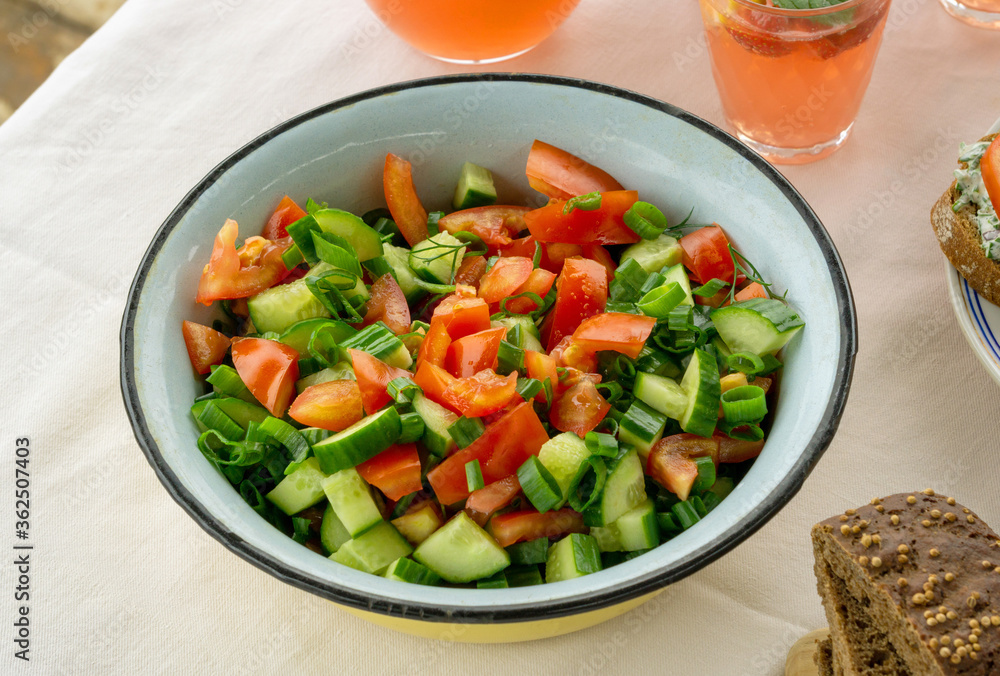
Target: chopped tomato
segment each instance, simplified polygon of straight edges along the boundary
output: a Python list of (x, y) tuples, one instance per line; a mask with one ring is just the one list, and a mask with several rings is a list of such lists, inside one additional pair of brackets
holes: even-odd
[(558, 345), (549, 354), (556, 362), (557, 366), (577, 369), (586, 372), (596, 371), (597, 367), (597, 358), (595, 352), (582, 347), (575, 342), (572, 336), (564, 336)]
[[(533, 269), (525, 282), (509, 295), (514, 296), (530, 292), (536, 294), (542, 299), (548, 294), (556, 278), (556, 274), (544, 269)], [(527, 314), (536, 310), (540, 306), (530, 297), (524, 297), (510, 299), (504, 306), (508, 312), (519, 314)]]
[(523, 402), (495, 422), (487, 426), (485, 432), (469, 446), (454, 453), (427, 474), (428, 481), (442, 505), (453, 505), (469, 496), (465, 465), (472, 460), (479, 460), (484, 479), (487, 485), (513, 474), (527, 459), (529, 455), (537, 455), (542, 446), (549, 438), (530, 402)]
[(573, 533), (586, 533), (587, 529), (580, 514), (569, 508), (542, 513), (532, 510), (510, 512), (494, 517), (489, 524), (493, 536), (501, 546), (506, 547), (518, 542), (533, 540), (544, 537), (554, 538)]
[(427, 223), (428, 215), (415, 191), (412, 176), (412, 166), (409, 162), (389, 152), (386, 157), (383, 176), (383, 186), (386, 202), (393, 219), (404, 238), (411, 247), (428, 237)]
[(488, 304), (483, 300), (475, 297), (470, 298), (452, 294), (441, 301), (433, 313), (432, 321), (439, 318), (446, 327), (448, 333), (453, 340), (490, 328), (490, 314)]
[(271, 240), (275, 240), (288, 237), (287, 226), (306, 216), (308, 214), (302, 209), (287, 195), (285, 195), (275, 210), (264, 228), (262, 235), (265, 239)]
[(735, 295), (735, 300), (738, 301), (748, 300), (754, 298), (769, 298), (766, 289), (760, 284), (756, 282), (753, 282), (744, 288), (738, 291)]
[(370, 288), (370, 298), (367, 304), (367, 311), (362, 325), (367, 326), (380, 321), (384, 322), (388, 328), (398, 335), (409, 332), (411, 323), (409, 307), (404, 294), (392, 274), (387, 273), (374, 281)]
[(622, 244), (639, 242), (639, 236), (624, 224), (624, 215), (638, 200), (638, 192), (624, 190), (602, 193), (602, 205), (594, 210), (573, 209), (570, 213), (564, 213), (565, 201), (555, 201), (544, 207), (528, 212), (525, 216), (525, 221), (530, 232), (538, 241), (574, 244)]
[[(735, 439), (721, 433), (717, 432), (713, 435), (713, 439), (717, 442), (719, 446), (718, 463), (734, 463), (743, 462), (759, 456), (762, 450), (764, 444), (764, 440), (756, 441), (752, 441)], [(757, 384), (756, 380), (753, 384)]]
[(227, 336), (209, 327), (189, 321), (182, 321), (182, 332), (186, 348), (191, 362), (197, 373), (206, 375), (211, 370), (211, 366), (221, 363), (229, 348), (231, 341)]
[(234, 247), (238, 234), (238, 224), (229, 218), (220, 230), (215, 239), (209, 263), (205, 266), (199, 283), (196, 301), (208, 305), (217, 300), (247, 298), (267, 289), (282, 280), (289, 273), (280, 256), (291, 246), (291, 239), (275, 242), (271, 242), (262, 238), (251, 238), (239, 251)]
[(487, 265), (485, 256), (469, 256), (464, 258), (457, 271), (455, 277), (456, 284), (462, 284), (472, 286), (478, 289), (480, 280), (486, 271)]
[(485, 369), (495, 369), (498, 361), (497, 357), (500, 344), (506, 334), (507, 329), (503, 327), (497, 327), (466, 336), (452, 342), (448, 349), (446, 361), (446, 368), (453, 375), (459, 378), (466, 378)]
[(608, 285), (605, 270), (599, 263), (585, 259), (568, 259), (556, 282), (557, 294), (555, 304), (548, 317), (547, 349), (551, 351), (565, 336), (573, 333), (583, 320), (603, 312), (607, 301)]
[(482, 488), (472, 492), (465, 503), (465, 510), (473, 520), (481, 526), (485, 526), (490, 517), (497, 511), (509, 505), (520, 492), (521, 487), (516, 475), (512, 475), (489, 484)]
[(580, 158), (550, 144), (535, 140), (529, 153), (526, 168), (526, 173), (531, 187), (549, 197), (559, 199), (567, 199), (571, 197), (597, 191), (621, 190), (622, 186), (611, 175)]
[(589, 244), (582, 247), (582, 256), (599, 263), (604, 266), (607, 272), (609, 285), (613, 278), (617, 267), (609, 252), (602, 246), (598, 244)]
[(582, 379), (564, 392), (556, 401), (549, 414), (550, 422), (556, 429), (566, 432), (574, 432), (581, 438), (597, 427), (607, 414), (612, 406), (601, 396), (593, 382), (587, 379)]
[(295, 383), (298, 377), (298, 352), (293, 348), (277, 341), (259, 338), (233, 338), (232, 343), (232, 356), (235, 368), (241, 379), (256, 399), (274, 416), (279, 418), (283, 416), (295, 392)]
[(720, 307), (728, 303), (728, 298), (730, 291), (730, 287), (726, 286), (721, 289), (710, 297), (706, 297), (694, 295), (694, 300), (696, 304), (714, 308)]
[(717, 225), (696, 229), (681, 238), (680, 242), (683, 252), (682, 262), (700, 284), (704, 284), (714, 278), (732, 283), (735, 269), (732, 256), (729, 250), (729, 241), (721, 227)]
[(980, 161), (981, 175), (991, 202), (996, 212), (1000, 213), (1000, 136), (997, 136), (990, 144)]
[(530, 211), (530, 207), (495, 205), (467, 209), (451, 213), (441, 218), (438, 223), (439, 228), (452, 234), (463, 231), (470, 232), (476, 235), (488, 245), (498, 247), (508, 246), (516, 235), (525, 229), (524, 214)]
[(288, 411), (289, 416), (301, 424), (336, 432), (346, 429), (363, 418), (365, 414), (362, 401), (362, 393), (358, 384), (352, 380), (338, 380), (320, 383), (306, 388), (293, 401)]
[[(530, 350), (525, 350), (525, 367), (528, 377), (538, 380), (544, 383), (545, 379), (549, 379), (554, 389), (558, 384), (557, 362), (552, 356), (542, 353)], [(545, 394), (543, 389), (535, 398), (536, 401), (545, 401)]]
[(365, 412), (370, 415), (376, 412), (392, 400), (386, 389), (389, 382), (400, 377), (411, 377), (410, 372), (388, 365), (370, 354), (354, 349), (348, 349), (360, 391)]
[(555, 242), (539, 242), (530, 234), (524, 237), (514, 240), (511, 245), (498, 251), (501, 257), (510, 257), (515, 256), (528, 258), (534, 260), (537, 246), (541, 252), (539, 262), (539, 268), (558, 274), (561, 270), (565, 259), (574, 256), (582, 256), (583, 246), (578, 244), (566, 244)]
[(413, 378), (414, 382), (423, 390), (424, 395), (437, 403), (457, 412), (456, 408), (445, 399), (445, 393), (450, 385), (457, 379), (442, 368), (426, 360), (418, 368)]
[(356, 466), (357, 471), (365, 481), (375, 486), (391, 500), (398, 500), (411, 493), (421, 490), (421, 467), (419, 455), (415, 443), (394, 445), (370, 459)]
[(439, 366), (444, 366), (449, 347), (452, 341), (444, 319), (440, 318), (435, 318), (430, 322), (430, 326), (420, 345), (416, 361), (418, 369), (425, 362)]
[(533, 264), (531, 258), (521, 257), (505, 257), (497, 260), (493, 267), (480, 279), (479, 296), (488, 303), (497, 303), (505, 298), (515, 295), (515, 290), (527, 281), (533, 270)]
[(638, 357), (656, 322), (656, 318), (634, 314), (609, 312), (596, 315), (585, 319), (573, 333), (573, 341), (583, 349), (591, 352), (606, 351), (616, 351), (634, 359)]
[(443, 395), (444, 400), (467, 417), (482, 417), (505, 408), (517, 394), (516, 389), (517, 373), (513, 372), (507, 376), (500, 376), (490, 368), (486, 368), (468, 377), (459, 378), (449, 384)]
[(710, 457), (718, 465), (720, 454), (720, 444), (716, 439), (702, 437), (692, 434), (682, 433), (663, 438), (653, 446), (647, 459), (646, 473), (668, 490), (672, 492), (681, 500), (686, 500), (698, 475), (697, 466), (692, 459), (698, 457)]

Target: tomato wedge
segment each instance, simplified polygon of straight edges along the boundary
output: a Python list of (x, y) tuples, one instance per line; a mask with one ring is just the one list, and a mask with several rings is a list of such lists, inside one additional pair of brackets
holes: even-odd
[(343, 430), (361, 420), (365, 414), (362, 401), (362, 394), (358, 384), (352, 380), (337, 380), (317, 384), (306, 388), (295, 398), (288, 410), (289, 416), (301, 424), (336, 432)]
[[(713, 435), (713, 439), (719, 444), (719, 448), (718, 463), (737, 463), (752, 459), (760, 455), (764, 445), (764, 440), (754, 441), (735, 439), (718, 432)], [(760, 378), (753, 382), (757, 385)]]
[(406, 298), (392, 274), (387, 273), (374, 281), (370, 288), (370, 298), (367, 304), (367, 311), (362, 324), (366, 326), (380, 321), (384, 322), (388, 328), (398, 335), (409, 332), (411, 323), (410, 313)]
[(261, 235), (266, 239), (271, 240), (275, 240), (288, 237), (287, 226), (306, 216), (308, 214), (302, 209), (286, 194), (280, 202), (265, 226)]
[(622, 190), (602, 193), (602, 203), (598, 209), (587, 211), (578, 208), (564, 214), (565, 201), (555, 201), (544, 207), (528, 212), (525, 216), (525, 222), (531, 234), (538, 241), (585, 245), (586, 244), (622, 244), (639, 242), (639, 236), (624, 224), (624, 214), (638, 201), (638, 192)]
[(550, 422), (556, 429), (565, 432), (574, 432), (581, 438), (597, 427), (607, 414), (611, 406), (601, 395), (597, 390), (595, 385), (590, 379), (581, 379), (562, 394), (556, 401), (549, 414)]
[(1000, 134), (990, 144), (980, 161), (981, 174), (989, 197), (995, 211), (1000, 212)]
[(570, 259), (566, 260), (563, 269), (556, 282), (557, 294), (555, 304), (547, 319), (548, 325), (547, 348), (550, 352), (566, 335), (571, 335), (585, 319), (604, 312), (609, 285), (604, 267), (598, 263), (585, 259)]
[(196, 301), (208, 306), (216, 300), (246, 298), (266, 290), (283, 279), (289, 273), (280, 256), (291, 246), (291, 239), (273, 242), (259, 238), (251, 238), (239, 251), (234, 247), (238, 234), (238, 223), (229, 218), (220, 230), (215, 239), (211, 256), (202, 273), (199, 283)]
[(448, 403), (467, 417), (482, 417), (501, 410), (506, 407), (516, 395), (517, 372), (513, 372), (507, 376), (500, 376), (490, 368), (480, 370), (472, 376), (459, 378), (447, 386), (443, 396)]
[(453, 340), (490, 328), (490, 314), (488, 305), (484, 300), (474, 297), (470, 298), (452, 294), (441, 301), (433, 313), (432, 321), (439, 320), (443, 322), (449, 335)]
[(474, 521), (481, 526), (485, 526), (491, 516), (500, 509), (509, 505), (520, 492), (521, 487), (516, 475), (512, 475), (499, 480), (471, 493), (466, 501), (464, 509)]
[(295, 392), (295, 383), (298, 377), (298, 352), (293, 348), (277, 341), (259, 338), (233, 338), (232, 343), (232, 357), (236, 371), (255, 398), (274, 416), (279, 418), (283, 416)]
[(387, 206), (400, 232), (411, 247), (428, 238), (427, 221), (428, 215), (415, 191), (412, 176), (412, 165), (407, 161), (389, 152), (386, 157), (383, 176), (383, 187)]
[(424, 395), (437, 403), (457, 412), (456, 408), (445, 399), (445, 393), (450, 385), (457, 379), (442, 368), (426, 360), (418, 368), (413, 378), (414, 382), (423, 390)]
[(542, 513), (532, 510), (505, 513), (494, 517), (489, 524), (493, 536), (501, 546), (506, 547), (518, 542), (533, 540), (544, 537), (554, 538), (573, 533), (583, 533), (587, 532), (582, 515), (569, 508)]
[(582, 245), (582, 256), (599, 263), (607, 270), (609, 285), (614, 277), (617, 266), (610, 254), (604, 247), (598, 244)]
[(348, 349), (351, 358), (365, 412), (370, 415), (376, 412), (391, 401), (387, 388), (388, 383), (396, 378), (412, 376), (409, 372), (389, 365), (369, 354), (355, 349)]
[(575, 342), (573, 336), (564, 336), (558, 345), (550, 352), (550, 356), (556, 361), (557, 367), (571, 368), (586, 372), (592, 372), (597, 370), (597, 357), (595, 352), (582, 347)]
[(492, 205), (456, 211), (441, 218), (438, 223), (439, 228), (453, 234), (464, 231), (474, 233), (488, 245), (496, 247), (508, 246), (514, 237), (525, 228), (524, 215), (531, 210), (530, 207), (498, 205)]
[[(554, 388), (558, 385), (558, 380), (557, 362), (554, 358), (546, 354), (530, 350), (525, 350), (525, 368), (528, 377), (544, 383), (547, 378)], [(545, 401), (544, 390), (535, 397), (535, 401)]]
[(529, 455), (537, 455), (543, 445), (549, 438), (530, 402), (522, 402), (498, 420), (487, 426), (484, 434), (467, 447), (450, 456), (427, 474), (428, 481), (442, 505), (451, 505), (469, 497), (465, 466), (471, 460), (479, 460), (484, 479), (487, 485), (516, 473), (517, 469), (526, 461)]
[(611, 175), (580, 158), (555, 146), (535, 140), (530, 150), (526, 166), (526, 174), (532, 188), (551, 198), (564, 199), (596, 191), (602, 192), (622, 189), (621, 185)]
[(493, 267), (481, 278), (479, 286), (479, 297), (489, 303), (496, 303), (515, 294), (515, 291), (527, 281), (533, 270), (533, 264), (531, 258), (521, 257), (502, 257), (496, 261)]
[(472, 286), (478, 289), (480, 280), (485, 273), (487, 268), (486, 258), (483, 256), (467, 256), (462, 262), (456, 272), (455, 279), (456, 284), (462, 284)]
[(692, 434), (683, 433), (663, 438), (653, 446), (647, 459), (646, 473), (668, 490), (672, 492), (681, 500), (686, 500), (698, 475), (697, 467), (692, 459), (698, 457), (711, 457), (717, 466), (719, 459), (720, 444), (716, 439), (702, 437)]
[(415, 443), (394, 445), (370, 459), (356, 466), (357, 471), (365, 481), (375, 486), (390, 499), (396, 501), (409, 494), (421, 490), (421, 467), (419, 455)]
[(702, 285), (715, 278), (732, 283), (735, 269), (729, 248), (729, 241), (721, 227), (717, 225), (696, 229), (679, 240), (684, 254), (682, 259), (685, 266)]
[(754, 298), (769, 298), (766, 289), (760, 284), (756, 282), (753, 282), (744, 288), (738, 291), (735, 295), (735, 300), (738, 301), (748, 300)]
[(573, 333), (573, 342), (589, 352), (608, 351), (616, 351), (634, 359), (638, 357), (656, 323), (656, 318), (635, 314), (610, 312), (593, 316), (584, 320)]
[(507, 329), (503, 327), (489, 329), (466, 336), (452, 342), (448, 349), (446, 361), (446, 368), (453, 375), (459, 378), (465, 378), (473, 375), (485, 369), (495, 369), (497, 365), (499, 345), (506, 335)]
[(449, 347), (452, 341), (444, 319), (437, 317), (430, 322), (430, 326), (420, 345), (416, 361), (418, 370), (424, 362), (444, 367)]
[[(556, 274), (544, 269), (533, 269), (523, 284), (514, 290), (510, 295), (515, 296), (529, 292), (533, 293), (543, 300), (550, 290), (556, 278)], [(510, 299), (504, 306), (508, 312), (519, 314), (527, 314), (537, 310), (539, 306), (532, 297), (524, 297)]]
[(182, 332), (186, 348), (191, 362), (197, 373), (206, 374), (210, 372), (212, 365), (220, 364), (228, 351), (231, 341), (227, 336), (207, 326), (184, 320), (182, 324)]

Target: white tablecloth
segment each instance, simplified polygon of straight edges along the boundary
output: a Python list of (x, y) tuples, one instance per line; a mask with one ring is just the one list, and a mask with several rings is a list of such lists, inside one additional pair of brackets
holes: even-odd
[[(269, 2), (258, 0), (132, 0), (69, 59), (0, 130), (0, 267), (8, 310), (0, 315), (4, 348), (3, 431), (0, 453), (0, 627), (0, 671), (7, 673), (391, 673), (561, 673), (779, 674), (788, 648), (800, 635), (825, 624), (812, 576), (809, 528), (814, 522), (879, 495), (931, 486), (953, 495), (1000, 527), (997, 475), (1000, 392), (964, 342), (947, 301), (943, 261), (928, 223), (929, 207), (950, 180), (958, 141), (979, 138), (1000, 113), (1000, 34), (971, 29), (946, 16), (934, 0), (897, 0), (869, 92), (847, 147), (818, 164), (783, 170), (823, 219), (843, 255), (858, 304), (861, 348), (849, 403), (837, 438), (798, 496), (752, 539), (631, 615), (576, 634), (529, 644), (484, 646), (438, 643), (385, 631), (278, 581), (228, 552), (199, 528), (163, 490), (133, 439), (118, 392), (118, 333), (127, 288), (151, 236), (185, 192), (226, 155), (277, 122), (328, 101), (385, 83), (466, 70), (423, 57), (382, 28), (361, 0)], [(599, 80), (664, 99), (718, 124), (723, 120), (702, 37), (698, 6), (692, 2), (586, 0), (549, 42), (495, 69), (548, 73)], [(15, 441), (31, 439), (30, 665), (14, 658), (14, 501)]]

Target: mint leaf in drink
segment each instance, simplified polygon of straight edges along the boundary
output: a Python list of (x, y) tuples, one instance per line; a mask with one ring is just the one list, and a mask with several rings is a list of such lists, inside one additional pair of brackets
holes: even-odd
[(819, 9), (835, 6), (847, 0), (772, 0), (775, 7), (786, 9), (796, 9), (800, 10)]

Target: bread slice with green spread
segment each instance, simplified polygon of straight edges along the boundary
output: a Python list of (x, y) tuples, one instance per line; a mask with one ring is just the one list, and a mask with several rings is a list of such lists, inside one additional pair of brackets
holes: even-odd
[(979, 159), (996, 134), (992, 134), (969, 146), (963, 146), (960, 155), (960, 170), (956, 172), (956, 179), (931, 209), (931, 222), (943, 251), (952, 264), (977, 292), (992, 303), (1000, 305), (1000, 230), (995, 209), (986, 208), (990, 201), (979, 178)]

